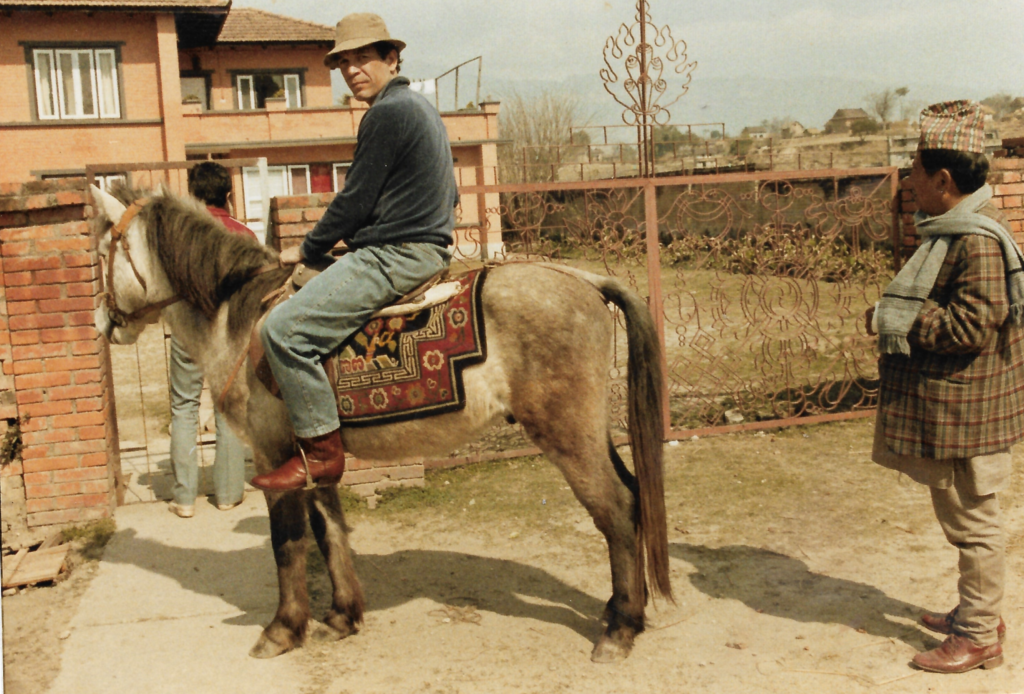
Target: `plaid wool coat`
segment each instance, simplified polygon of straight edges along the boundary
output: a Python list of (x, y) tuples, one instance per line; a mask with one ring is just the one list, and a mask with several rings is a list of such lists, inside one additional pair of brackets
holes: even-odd
[[(956, 237), (951, 243), (935, 284), (908, 334), (911, 355), (883, 354), (880, 361), (879, 421), (888, 448), (899, 454), (932, 459), (968, 458), (1004, 450), (1024, 437), (1024, 329), (1011, 324), (1003, 257), (998, 241), (974, 234)], [(1008, 227), (1005, 216), (990, 203), (978, 211)]]

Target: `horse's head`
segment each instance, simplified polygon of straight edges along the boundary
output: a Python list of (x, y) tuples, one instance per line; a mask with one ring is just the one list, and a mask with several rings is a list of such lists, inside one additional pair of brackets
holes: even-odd
[(148, 247), (146, 230), (137, 213), (146, 205), (147, 199), (139, 199), (127, 206), (109, 194), (92, 185), (91, 190), (96, 209), (99, 233), (99, 253), (105, 264), (103, 303), (95, 310), (94, 319), (97, 330), (115, 344), (133, 344), (148, 324), (155, 323), (159, 318), (160, 310), (177, 299)]

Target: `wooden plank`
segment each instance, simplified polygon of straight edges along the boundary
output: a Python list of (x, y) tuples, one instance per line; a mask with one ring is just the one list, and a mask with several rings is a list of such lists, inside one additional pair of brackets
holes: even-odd
[(59, 544), (62, 537), (62, 531), (57, 531), (44, 540), (37, 549), (37, 551), (44, 550)]
[(5, 588), (9, 587), (9, 579), (12, 579), (18, 567), (28, 552), (28, 548), (23, 548), (14, 555), (4, 558), (2, 565), (2, 574), (3, 578), (2, 587)]
[(6, 578), (6, 573), (3, 587), (16, 587), (44, 581), (54, 580), (59, 574), (64, 564), (70, 545), (67, 544), (33, 552), (24, 557), (10, 578)]

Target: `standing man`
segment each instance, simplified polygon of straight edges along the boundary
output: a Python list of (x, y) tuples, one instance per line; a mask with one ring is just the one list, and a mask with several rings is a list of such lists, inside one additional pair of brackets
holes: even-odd
[[(171, 337), (169, 378), (171, 407), (171, 463), (175, 481), (169, 510), (182, 518), (191, 518), (194, 514), (194, 503), (198, 493), (197, 422), (204, 377), (201, 371), (176, 340)], [(218, 510), (229, 510), (239, 505), (243, 499), (245, 455), (243, 445), (231, 430), (220, 411), (215, 410), (216, 450), (213, 468), (214, 497)], [(190, 195), (206, 203), (208, 210), (229, 232), (256, 237), (250, 229), (231, 216), (227, 209), (227, 199), (232, 189), (231, 173), (219, 163), (210, 161), (197, 164), (187, 172)]]
[(319, 260), (340, 240), (351, 250), (269, 314), (260, 333), (268, 361), (280, 389), (301, 450), (277, 469), (252, 479), (253, 486), (270, 491), (297, 489), (309, 483), (337, 483), (345, 469), (336, 398), (320, 362), (368, 320), (378, 309), (416, 288), (450, 264), (457, 193), (452, 155), (445, 127), (436, 109), (425, 98), (409, 89), (409, 79), (398, 75), (404, 42), (391, 38), (382, 19), (374, 14), (350, 14), (338, 22), (335, 45), (325, 58), (325, 66), (339, 69), (354, 97), (370, 105), (359, 126), (353, 162), (343, 188), (300, 246), (281, 252), (281, 264)]
[(922, 615), (923, 626), (948, 636), (939, 647), (913, 657), (916, 667), (935, 672), (956, 673), (1001, 665), (1005, 625), (1001, 618), (1005, 571), (1005, 543), (997, 494), (1008, 487), (1011, 470), (1010, 447), (1024, 436), (1024, 332), (1020, 327), (1024, 313), (1024, 276), (1021, 253), (1007, 229), (1007, 220), (991, 202), (992, 190), (986, 183), (988, 164), (984, 154), (983, 115), (977, 102), (957, 101), (932, 105), (922, 112), (921, 138), (909, 180), (919, 210), (914, 218), (923, 243), (885, 291), (876, 311), (869, 311), (870, 332), (880, 335), (880, 395), (873, 454), (873, 461), (903, 473), (930, 488), (934, 511), (948, 541), (959, 549), (959, 604), (947, 613)]

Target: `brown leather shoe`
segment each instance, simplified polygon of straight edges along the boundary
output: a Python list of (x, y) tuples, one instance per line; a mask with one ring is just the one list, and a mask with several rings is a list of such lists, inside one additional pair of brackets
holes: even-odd
[(942, 673), (961, 673), (980, 667), (987, 669), (995, 668), (1003, 663), (1002, 646), (998, 642), (989, 646), (981, 647), (974, 645), (968, 638), (957, 633), (953, 633), (938, 647), (929, 651), (917, 654), (912, 661), (914, 665), (923, 670)]
[(337, 484), (341, 479), (345, 466), (345, 456), (339, 429), (328, 434), (310, 439), (298, 439), (300, 452), (286, 461), (282, 466), (268, 473), (256, 476), (250, 481), (253, 486), (266, 491), (284, 491), (330, 484)]
[[(956, 616), (959, 606), (947, 613), (942, 615), (931, 613), (926, 613), (921, 616), (921, 623), (927, 628), (938, 633), (946, 635), (953, 633)], [(1001, 617), (997, 629), (997, 637), (999, 643), (1004, 643), (1006, 635), (1006, 626)]]

